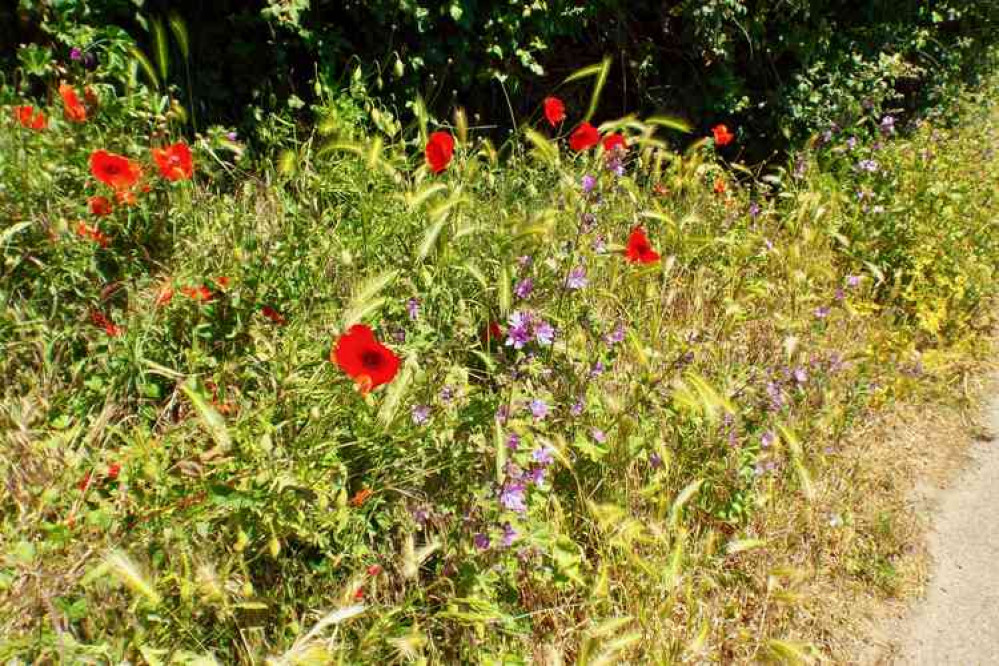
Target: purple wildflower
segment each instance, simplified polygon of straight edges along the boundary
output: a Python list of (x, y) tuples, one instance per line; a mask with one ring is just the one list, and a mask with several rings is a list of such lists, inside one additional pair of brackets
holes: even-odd
[(544, 400), (536, 398), (529, 403), (529, 408), (535, 420), (544, 420), (547, 416), (549, 412), (549, 408), (547, 404)]
[(803, 385), (808, 381), (808, 377), (807, 372), (804, 368), (798, 367), (793, 372), (793, 377), (795, 381), (799, 384)]
[(419, 301), (415, 298), (409, 298), (406, 304), (406, 308), (411, 321), (416, 321), (419, 316)]
[(771, 411), (779, 411), (784, 407), (785, 401), (784, 395), (782, 389), (776, 382), (771, 381), (767, 383), (766, 390), (770, 403), (769, 407)]
[(539, 320), (534, 325), (533, 330), (536, 341), (543, 346), (547, 346), (553, 343), (555, 335), (555, 330), (549, 323), (543, 320)]
[(611, 346), (621, 343), (625, 337), (625, 328), (623, 323), (618, 323), (614, 330), (606, 335), (605, 338), (606, 343)]
[(479, 550), (487, 550), (490, 546), (490, 539), (487, 534), (481, 533), (476, 533), (473, 538), (473, 542), (475, 547)]
[(568, 289), (577, 290), (584, 288), (587, 284), (586, 271), (584, 267), (580, 266), (571, 270), (566, 280), (565, 285)]
[(597, 361), (592, 367), (589, 373), (591, 378), (599, 377), (605, 370), (605, 364), (601, 361)]
[(536, 467), (525, 475), (525, 479), (529, 482), (533, 484), (538, 488), (542, 488), (545, 481), (546, 469), (543, 467)]
[(663, 462), (661, 456), (657, 453), (651, 453), (649, 457), (649, 464), (652, 469), (659, 469), (662, 465)]
[(816, 318), (821, 319), (825, 319), (829, 315), (830, 309), (828, 306), (820, 306), (815, 309), (813, 313)]
[(532, 257), (529, 255), (523, 255), (518, 257), (517, 261), (519, 268), (525, 268), (531, 265), (532, 261)]
[(520, 437), (515, 433), (511, 433), (507, 439), (506, 445), (509, 450), (514, 451), (518, 450), (520, 443)]
[(520, 299), (525, 299), (529, 297), (533, 291), (534, 284), (532, 277), (527, 277), (517, 283), (514, 289), (515, 295)]
[(532, 451), (532, 459), (540, 465), (545, 466), (550, 465), (554, 459), (553, 455), (554, 449), (547, 445), (545, 445)]
[(761, 207), (755, 200), (749, 204), (748, 212), (751, 218), (755, 219), (759, 216), (761, 212)]
[(426, 405), (413, 405), (411, 412), (411, 417), (414, 424), (419, 426), (424, 424), (428, 420), (430, 413), (430, 407)]
[(600, 443), (604, 443), (607, 439), (606, 434), (604, 431), (598, 428), (592, 428), (590, 432), (591, 436), (596, 442)]
[(503, 533), (501, 542), (504, 547), (510, 547), (519, 536), (519, 533), (514, 529), (510, 523), (505, 523), (503, 527)]
[(506, 346), (512, 346), (516, 349), (521, 349), (531, 340), (531, 317), (529, 313), (518, 311), (511, 314), (508, 320), (508, 324)]
[(596, 254), (602, 254), (606, 253), (606, 241), (602, 235), (597, 235), (599, 236), (595, 237), (592, 243), (592, 248)]
[(581, 233), (588, 233), (594, 229), (596, 225), (596, 217), (593, 213), (587, 212), (580, 215), (581, 229)]
[(596, 185), (596, 178), (593, 176), (588, 174), (583, 176), (581, 181), (582, 187), (583, 192), (587, 194), (591, 193), (594, 189)]
[(501, 404), (497, 409), (495, 415), (495, 419), (500, 423), (504, 423), (508, 420), (510, 412), (509, 404)]
[(847, 275), (846, 280), (847, 286), (851, 288), (855, 288), (859, 286), (861, 281), (861, 277), (854, 275)]
[(526, 512), (527, 508), (525, 502), (525, 486), (522, 482), (506, 483), (502, 489), (499, 500), (501, 505), (506, 509), (520, 513)]
[(894, 133), (895, 127), (895, 118), (890, 115), (885, 115), (882, 119), (879, 126), (880, 131), (884, 134), (887, 135)]
[(761, 448), (765, 449), (772, 446), (776, 440), (776, 435), (772, 430), (768, 430), (763, 433), (761, 437)]
[(236, 131), (231, 131), (229, 132), (228, 132), (226, 136), (227, 136), (228, 140), (235, 142), (236, 141), (238, 136)]
[(879, 167), (878, 163), (874, 160), (869, 159), (860, 160), (857, 164), (857, 168), (862, 171), (865, 171), (869, 173), (874, 173), (878, 171)]
[(574, 417), (578, 417), (583, 413), (584, 409), (584, 405), (582, 400), (578, 400), (570, 407), (570, 414)]
[(440, 391), (439, 396), (441, 401), (445, 404), (450, 404), (454, 398), (455, 394), (455, 390), (453, 386), (445, 385)]
[(845, 291), (841, 288), (837, 287), (834, 293), (834, 297), (836, 301), (843, 301), (845, 298)]
[(82, 50), (78, 47), (73, 47), (70, 52), (70, 59), (78, 62), (83, 59), (83, 54)]
[(849, 149), (852, 150), (857, 146), (858, 140), (855, 136), (851, 136), (847, 141), (846, 144)]

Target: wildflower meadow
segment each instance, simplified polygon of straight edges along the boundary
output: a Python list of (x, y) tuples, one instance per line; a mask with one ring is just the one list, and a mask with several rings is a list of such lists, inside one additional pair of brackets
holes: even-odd
[(269, 664), (390, 663), (580, 664), (793, 663), (844, 660), (853, 597), (905, 595), (910, 539), (900, 489), (887, 482), (865, 424), (901, 404), (953, 403), (955, 388), (988, 358), (996, 293), (999, 112), (991, 79), (917, 112), (875, 107), (817, 129), (795, 149), (768, 162), (744, 163), (748, 131), (730, 114), (698, 126), (677, 115), (602, 112), (610, 60), (575, 70), (523, 118), (474, 118), (459, 105), (435, 115), (418, 96), (390, 130), (377, 104), (354, 123), (332, 105), (309, 122), (260, 118), (273, 142), (255, 142), (227, 125), (192, 128), (183, 96), (139, 79), (143, 65), (97, 43), (29, 86), (0, 81), (0, 638), (3, 663)]

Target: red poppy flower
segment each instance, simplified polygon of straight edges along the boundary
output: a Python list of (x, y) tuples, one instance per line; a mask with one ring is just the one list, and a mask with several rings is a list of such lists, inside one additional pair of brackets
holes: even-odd
[(603, 147), (606, 152), (610, 152), (619, 146), (623, 149), (627, 149), (627, 142), (624, 136), (620, 133), (616, 133), (605, 136), (602, 140)]
[(454, 139), (448, 132), (438, 131), (431, 134), (425, 148), (425, 155), (427, 163), (434, 174), (438, 174), (444, 171), (452, 160), (454, 149)]
[(80, 237), (94, 241), (104, 248), (108, 247), (110, 243), (110, 238), (95, 226), (91, 227), (81, 220), (77, 224), (76, 232)]
[(30, 105), (14, 106), (15, 117), (22, 127), (38, 131), (44, 129), (47, 125), (47, 121), (44, 113), (40, 110), (36, 110)]
[(157, 307), (161, 307), (170, 303), (174, 296), (174, 290), (168, 283), (161, 288), (156, 297), (154, 304)]
[(668, 196), (669, 192), (668, 188), (664, 184), (660, 183), (656, 183), (653, 188), (653, 192), (658, 196), (663, 197)]
[(712, 128), (715, 144), (718, 146), (724, 146), (732, 142), (735, 137), (724, 124), (719, 124)]
[(722, 194), (726, 192), (727, 186), (725, 180), (719, 176), (714, 182), (713, 188), (714, 192), (718, 194)]
[(377, 576), (383, 571), (382, 567), (378, 564), (371, 564), (367, 569), (367, 574), (370, 576)]
[(216, 284), (220, 287), (224, 289), (228, 288), (230, 284), (230, 278), (225, 276), (220, 276), (215, 279)]
[(335, 362), (342, 370), (356, 382), (362, 394), (366, 394), (377, 386), (391, 382), (399, 371), (400, 359), (389, 349), (376, 340), (371, 329), (364, 325), (354, 325), (340, 338), (331, 354), (331, 361)]
[(595, 127), (588, 122), (584, 122), (575, 129), (571, 134), (569, 138), (569, 142), (570, 148), (574, 151), (579, 152), (587, 150), (597, 145), (600, 139), (599, 134)]
[(108, 471), (107, 478), (112, 481), (117, 479), (119, 475), (122, 468), (121, 463), (115, 462), (110, 465)]
[(213, 295), (210, 289), (204, 285), (196, 287), (185, 287), (181, 288), (181, 292), (187, 297), (199, 302), (207, 302), (213, 299)]
[(270, 306), (263, 306), (260, 313), (277, 325), (285, 325), (286, 320), (277, 310)]
[(92, 480), (92, 474), (88, 470), (84, 475), (78, 483), (78, 487), (81, 492), (85, 492), (91, 484)]
[(88, 199), (89, 211), (96, 216), (108, 216), (112, 211), (112, 204), (106, 197), (100, 196), (93, 196)]
[(360, 586), (355, 592), (353, 596), (356, 601), (362, 601), (365, 595), (364, 588)]
[(91, 172), (95, 178), (117, 190), (124, 190), (134, 187), (141, 175), (141, 169), (136, 163), (125, 157), (103, 150), (96, 150), (91, 155), (89, 161)]
[(87, 113), (85, 107), (80, 101), (73, 87), (65, 83), (61, 83), (58, 89), (59, 93), (62, 98), (64, 106), (64, 116), (68, 121), (80, 123), (87, 121)]
[(495, 321), (492, 321), (483, 328), (481, 335), (482, 340), (484, 343), (489, 344), (500, 340), (503, 334), (499, 323)]
[(625, 254), (628, 261), (635, 263), (649, 264), (658, 262), (660, 258), (660, 254), (653, 250), (649, 241), (643, 229), (639, 226), (633, 229), (630, 235)]
[(566, 119), (565, 106), (563, 102), (558, 97), (551, 96), (544, 99), (543, 104), (544, 114), (546, 119), (553, 128)]
[(101, 312), (95, 310), (91, 315), (91, 321), (97, 326), (104, 329), (107, 334), (112, 337), (117, 337), (121, 335), (122, 331), (121, 327), (116, 325), (105, 315)]
[(162, 148), (152, 148), (152, 154), (162, 177), (170, 181), (187, 180), (191, 178), (193, 173), (193, 164), (191, 152), (188, 146), (182, 141)]
[(373, 491), (367, 488), (363, 488), (356, 493), (350, 500), (350, 505), (354, 507), (360, 507), (373, 493)]

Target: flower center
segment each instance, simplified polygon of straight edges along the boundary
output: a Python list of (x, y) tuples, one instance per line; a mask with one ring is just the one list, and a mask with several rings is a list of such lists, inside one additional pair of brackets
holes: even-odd
[(382, 367), (383, 363), (382, 355), (375, 350), (367, 350), (361, 353), (361, 362), (364, 367), (369, 370), (376, 370)]

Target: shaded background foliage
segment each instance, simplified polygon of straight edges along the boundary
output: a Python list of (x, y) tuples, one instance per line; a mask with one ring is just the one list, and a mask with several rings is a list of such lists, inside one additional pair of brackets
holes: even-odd
[[(418, 93), (440, 117), (460, 103), (482, 124), (520, 122), (573, 71), (609, 55), (615, 66), (598, 117), (616, 117), (629, 112), (677, 112), (703, 128), (721, 118), (746, 129), (750, 152), (760, 157), (831, 123), (847, 123), (858, 115), (857, 106), (910, 110), (935, 100), (947, 85), (975, 77), (999, 25), (998, 3), (975, 0), (678, 0), (534, 0), (529, 2), (488, 0), (223, 0), (208, 2), (201, 0), (21, 0), (17, 20), (4, 22), (5, 59), (14, 60), (14, 42), (36, 41), (56, 43), (55, 56), (65, 58), (73, 25), (118, 26), (132, 35), (147, 52), (152, 47), (150, 19), (177, 15), (187, 23), (190, 46), (190, 74), (177, 86), (186, 87), (196, 121), (248, 124), (266, 110), (295, 109), (336, 96), (349, 86), (352, 95), (402, 114)], [(575, 109), (581, 107), (589, 85), (567, 86), (559, 91)]]

